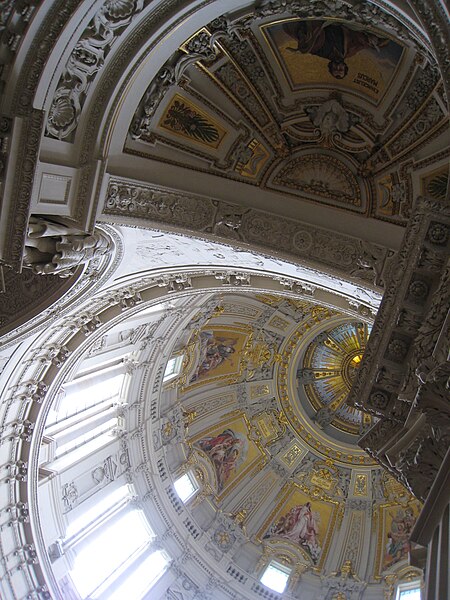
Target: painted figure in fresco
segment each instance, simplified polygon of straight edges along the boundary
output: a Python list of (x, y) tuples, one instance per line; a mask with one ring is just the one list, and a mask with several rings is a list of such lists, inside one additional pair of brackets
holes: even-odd
[(246, 452), (246, 441), (231, 429), (226, 429), (221, 433), (214, 437), (205, 437), (197, 442), (198, 446), (206, 453), (211, 460), (215, 468), (217, 479), (219, 492), (224, 488), (227, 482), (234, 473), (238, 465), (244, 460)]
[(393, 517), (390, 530), (387, 535), (388, 540), (386, 546), (386, 550), (384, 564), (384, 568), (387, 568), (391, 565), (407, 557), (410, 547), (409, 538), (415, 523), (415, 518), (412, 510), (408, 507), (406, 510), (398, 509), (397, 513)]
[(232, 356), (235, 352), (234, 346), (237, 340), (220, 337), (215, 337), (212, 331), (202, 331), (200, 334), (200, 357), (196, 371), (190, 381), (191, 383), (206, 375)]
[(311, 510), (311, 503), (307, 501), (304, 505), (295, 505), (287, 514), (283, 516), (273, 525), (268, 533), (265, 537), (276, 535), (283, 537), (307, 549), (314, 562), (318, 560), (321, 550), (318, 539), (319, 527), (319, 515)]
[(359, 52), (366, 49), (372, 49), (379, 53), (381, 48), (389, 44), (389, 40), (377, 36), (371, 33), (352, 29), (340, 23), (318, 20), (310, 20), (306, 21), (296, 21), (285, 23), (283, 27), (284, 32), (297, 42), (297, 48), (287, 47), (288, 51), (315, 55), (329, 60), (328, 69), (331, 75), (338, 79), (342, 79), (348, 74), (348, 67), (345, 61)]

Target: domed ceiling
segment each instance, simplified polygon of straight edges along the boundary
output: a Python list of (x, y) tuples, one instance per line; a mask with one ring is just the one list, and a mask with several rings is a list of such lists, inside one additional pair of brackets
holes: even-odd
[[(305, 600), (383, 598), (388, 584), (408, 571), (409, 535), (420, 510), (420, 503), (355, 443), (373, 419), (346, 405), (346, 398), (372, 326), (369, 317), (360, 318), (301, 295), (272, 293), (266, 273), (260, 291), (241, 278), (232, 290), (211, 286), (202, 291), (169, 288), (171, 297), (149, 301), (146, 287), (131, 298), (124, 317), (119, 312), (75, 352), (46, 406), (46, 422), (39, 422), (39, 483), (35, 482), (38, 508), (33, 523), (41, 539), (40, 557), (54, 580), (55, 590), (74, 590), (67, 572), (79, 586), (84, 579), (77, 565), (78, 548), (66, 531), (74, 531), (92, 508), (95, 493), (121, 492), (120, 483), (133, 486), (133, 505), (143, 512), (156, 536), (148, 550), (164, 549), (172, 563), (170, 576), (156, 597), (196, 599), (205, 580), (207, 598), (218, 600), (263, 597), (276, 600), (281, 597), (260, 582), (268, 565), (279, 564), (290, 573), (284, 597)], [(81, 427), (83, 410), (98, 428), (115, 421), (107, 443), (87, 459), (80, 441), (72, 437), (71, 429)], [(186, 474), (195, 493), (183, 501), (177, 493), (177, 481)], [(98, 395), (109, 408), (103, 419), (87, 389)], [(96, 443), (88, 426), (83, 435), (87, 445)], [(85, 458), (74, 464), (70, 451), (82, 453)], [(151, 232), (140, 232), (143, 240), (154, 243)], [(156, 290), (168, 282), (151, 283)], [(167, 235), (176, 245), (177, 236)]]
[[(332, 425), (342, 432), (358, 435), (371, 423), (371, 417), (346, 404), (346, 400), (358, 368), (361, 362), (365, 347), (371, 328), (368, 324), (353, 321), (342, 324), (320, 333), (307, 348), (300, 368), (297, 372), (300, 395), (303, 386), (311, 406), (316, 413), (312, 418), (320, 427), (325, 428)], [(309, 413), (308, 408), (304, 404), (304, 408)]]
[[(358, 438), (372, 422), (370, 417), (345, 404), (354, 374), (361, 361), (371, 325), (310, 301), (256, 293), (213, 296), (209, 315), (196, 314), (172, 352), (172, 356), (183, 356), (183, 372), (161, 389), (159, 418), (153, 418), (150, 451), (159, 454), (158, 470), (169, 472), (173, 481), (188, 472), (199, 487), (197, 495), (183, 506), (171, 497), (181, 520), (197, 530), (197, 550), (220, 569), (222, 564), (234, 565), (226, 571), (238, 581), (257, 580), (271, 559), (292, 568), (287, 597), (317, 598), (320, 588), (361, 594), (368, 584), (375, 594), (384, 575), (407, 557), (409, 533), (421, 507), (418, 502), (355, 445)], [(253, 589), (266, 589), (255, 583)]]

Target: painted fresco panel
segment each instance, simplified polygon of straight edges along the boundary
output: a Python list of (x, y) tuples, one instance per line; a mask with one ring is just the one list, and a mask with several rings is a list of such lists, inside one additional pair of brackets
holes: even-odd
[(410, 549), (410, 544), (409, 539), (419, 513), (419, 505), (414, 502), (405, 507), (391, 507), (383, 509), (383, 552), (382, 571), (388, 569), (393, 565), (400, 561), (408, 558), (408, 553)]
[(229, 376), (239, 374), (241, 353), (247, 339), (247, 334), (237, 330), (231, 329), (212, 328), (203, 330), (200, 332), (197, 344), (198, 355), (195, 368), (189, 380), (189, 384), (192, 384), (214, 378), (225, 378)]
[(262, 450), (253, 440), (249, 439), (249, 426), (244, 416), (240, 415), (229, 420), (195, 437), (192, 443), (195, 448), (202, 451), (212, 463), (216, 477), (216, 491), (222, 497), (244, 476), (265, 456)]
[(401, 60), (403, 49), (401, 45), (371, 30), (362, 30), (352, 23), (329, 20), (304, 20), (296, 19), (278, 23), (263, 29), (280, 65), (293, 89), (297, 89), (304, 85), (309, 87), (318, 85), (348, 88), (378, 103), (386, 92), (393, 78), (395, 71)]
[(375, 572), (379, 577), (383, 571), (389, 570), (393, 566), (403, 560), (407, 559), (410, 548), (410, 544), (409, 540), (411, 533), (421, 509), (420, 503), (412, 498), (408, 503), (403, 505), (395, 504), (388, 504), (380, 506), (379, 530), (378, 534), (379, 538), (377, 556), (376, 567)]
[(286, 540), (299, 547), (309, 556), (315, 565), (323, 562), (326, 553), (331, 531), (333, 527), (335, 518), (336, 504), (324, 500), (316, 499), (312, 500), (309, 496), (295, 486), (288, 494), (284, 502), (279, 505), (271, 516), (268, 528), (267, 523), (261, 533), (264, 540)]
[(218, 148), (223, 140), (227, 132), (214, 118), (203, 110), (189, 99), (178, 94), (174, 95), (159, 122), (159, 128), (167, 131), (190, 142), (214, 149)]

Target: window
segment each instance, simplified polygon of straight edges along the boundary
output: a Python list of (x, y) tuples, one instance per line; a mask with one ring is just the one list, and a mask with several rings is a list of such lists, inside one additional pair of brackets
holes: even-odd
[(55, 458), (50, 464), (45, 465), (54, 471), (61, 472), (85, 459), (113, 441), (112, 430), (118, 425), (117, 417), (116, 417), (105, 422), (104, 424), (81, 436), (77, 439), (64, 445), (57, 449)]
[(398, 596), (399, 600), (421, 600), (421, 592), (420, 587), (408, 590), (401, 590)]
[(291, 572), (290, 568), (275, 561), (271, 561), (265, 570), (260, 580), (263, 585), (278, 593), (283, 593), (286, 589), (289, 578)]
[(420, 580), (416, 580), (398, 584), (396, 600), (422, 600), (421, 589), (421, 584)]
[(57, 407), (57, 412), (48, 418), (48, 425), (54, 425), (81, 412), (97, 405), (106, 400), (110, 400), (112, 405), (113, 401), (119, 400), (125, 380), (125, 366), (122, 361), (117, 365), (73, 380), (64, 384), (65, 395), (60, 401)]
[(131, 570), (125, 580), (112, 592), (108, 593), (108, 600), (122, 600), (126, 598), (136, 600), (143, 597), (146, 592), (157, 582), (164, 573), (169, 565), (170, 559), (166, 552), (162, 551), (155, 551), (144, 558), (137, 567)]
[(75, 550), (76, 554), (74, 566), (71, 572), (71, 576), (81, 596), (85, 597), (98, 598), (109, 586), (120, 572), (122, 567), (129, 561), (133, 562), (139, 553), (143, 551), (152, 539), (153, 535), (141, 511), (137, 510), (125, 510), (88, 536), (83, 541), (80, 548)]
[(174, 482), (174, 486), (177, 493), (184, 504), (195, 495), (198, 491), (199, 487), (194, 477), (190, 471), (179, 478)]
[(182, 367), (184, 355), (179, 355), (169, 359), (167, 363), (163, 378), (163, 382), (166, 382), (176, 377), (180, 372)]
[[(94, 525), (96, 521), (100, 519), (105, 515), (109, 514), (113, 510), (117, 510), (122, 506), (132, 497), (130, 486), (126, 485), (117, 488), (105, 496), (89, 509), (77, 516), (74, 520), (69, 522), (66, 529), (66, 540), (75, 536), (84, 531), (89, 529), (89, 526)], [(68, 514), (71, 515), (73, 511)]]

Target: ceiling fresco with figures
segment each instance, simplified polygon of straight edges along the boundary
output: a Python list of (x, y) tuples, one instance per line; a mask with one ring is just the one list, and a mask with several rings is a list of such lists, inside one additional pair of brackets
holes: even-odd
[(183, 367), (176, 378), (162, 387), (160, 419), (154, 419), (153, 449), (162, 459), (173, 480), (188, 472), (200, 490), (184, 507), (189, 520), (204, 531), (197, 544), (219, 565), (225, 556), (234, 560), (238, 576), (260, 576), (261, 569), (272, 558), (293, 569), (289, 590), (293, 595), (301, 578), (303, 598), (315, 598), (321, 576), (346, 592), (382, 583), (386, 575), (404, 567), (409, 547), (409, 535), (421, 508), (417, 500), (356, 445), (360, 435), (373, 425), (373, 418), (345, 404), (353, 378), (362, 360), (371, 328), (371, 321), (359, 321), (332, 308), (296, 299), (259, 292), (219, 294), (209, 300), (210, 311), (195, 314), (171, 354), (183, 357)]
[(353, 13), (348, 5), (337, 6), (333, 19), (321, 15), (321, 8), (268, 3), (250, 14), (228, 15), (212, 21), (184, 43), (168, 61), (148, 88), (133, 118), (124, 148), (125, 152), (239, 181), (277, 193), (291, 202), (301, 199), (405, 226), (415, 195), (424, 194), (445, 201), (448, 184), (448, 116), (444, 105), (443, 86), (437, 67), (422, 38), (373, 6)]

